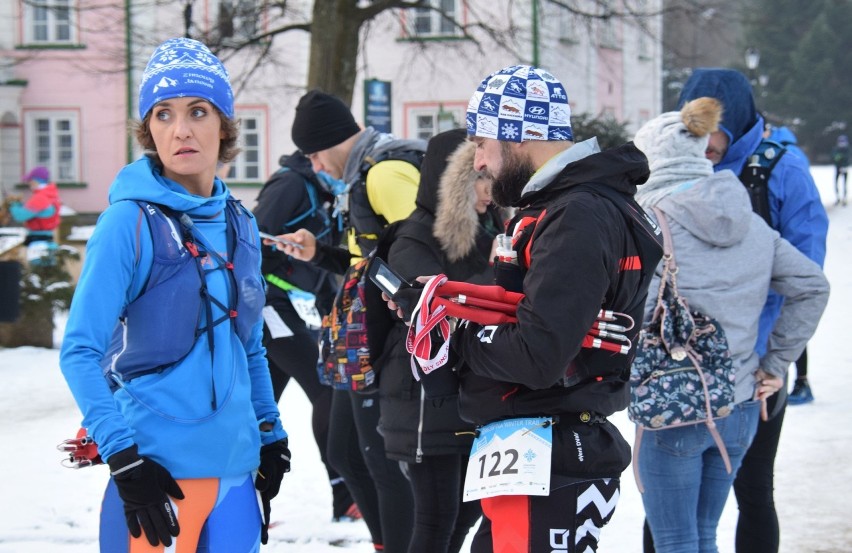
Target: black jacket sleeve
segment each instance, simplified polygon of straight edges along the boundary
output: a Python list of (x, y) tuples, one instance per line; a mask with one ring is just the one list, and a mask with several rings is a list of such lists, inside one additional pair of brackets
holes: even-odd
[(473, 324), (458, 336), (457, 350), (475, 374), (503, 382), (520, 384), (532, 389), (549, 388), (562, 379), (570, 362), (580, 353), (583, 340), (604, 302), (612, 281), (617, 276), (620, 246), (623, 242), (625, 230), (620, 218), (604, 201), (587, 195), (580, 200), (559, 206), (549, 206), (547, 214), (536, 227), (531, 252), (531, 265), (524, 278), (525, 299), (520, 303), (517, 314), (519, 322), (484, 328)]

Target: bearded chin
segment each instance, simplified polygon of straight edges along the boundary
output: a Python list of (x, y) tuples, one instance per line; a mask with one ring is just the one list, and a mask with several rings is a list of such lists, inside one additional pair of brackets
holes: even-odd
[(502, 207), (508, 207), (517, 206), (521, 199), (521, 195), (522, 191), (533, 175), (534, 171), (529, 160), (522, 160), (517, 156), (512, 156), (508, 158), (504, 158), (504, 166), (500, 174), (494, 178), (492, 185), (492, 198), (495, 203)]

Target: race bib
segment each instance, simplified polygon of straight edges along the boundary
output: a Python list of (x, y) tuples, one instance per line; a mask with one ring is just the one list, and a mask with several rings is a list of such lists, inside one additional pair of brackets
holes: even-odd
[(262, 317), (269, 331), (271, 339), (275, 339), (289, 337), (294, 335), (293, 331), (290, 329), (277, 312), (273, 306), (265, 306), (262, 310)]
[(315, 305), (315, 295), (296, 289), (292, 289), (287, 291), (288, 296), (294, 308), (299, 316), (306, 324), (310, 329), (315, 330), (321, 328), (322, 319)]
[(490, 497), (509, 495), (530, 495), (545, 496), (549, 495), (552, 447), (552, 418), (520, 418), (497, 421), (479, 429), (479, 434), (473, 444), (469, 460), (464, 484), (463, 501), (470, 501)]

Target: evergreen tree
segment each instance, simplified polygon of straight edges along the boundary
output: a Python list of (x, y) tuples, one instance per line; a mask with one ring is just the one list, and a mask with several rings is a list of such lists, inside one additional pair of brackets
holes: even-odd
[(787, 125), (797, 134), (800, 144), (814, 163), (828, 163), (827, 153), (840, 132), (849, 133), (849, 126), (852, 122), (852, 89), (849, 85), (848, 76), (852, 70), (852, 42), (849, 31), (852, 26), (852, 0), (812, 0), (808, 2), (793, 0), (750, 0), (744, 12), (742, 48), (752, 47), (760, 50), (760, 63), (755, 75), (768, 75), (767, 87), (756, 86), (756, 98), (759, 109), (774, 123)]

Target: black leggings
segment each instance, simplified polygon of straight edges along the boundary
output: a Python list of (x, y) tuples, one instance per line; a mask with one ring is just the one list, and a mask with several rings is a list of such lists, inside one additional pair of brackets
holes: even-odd
[(407, 553), (459, 553), (469, 530), (481, 516), (480, 501), (462, 502), (461, 497), (468, 458), (465, 454), (447, 455), (425, 456), (420, 463), (408, 463), (407, 468), (414, 494), (415, 510), (414, 531)]
[(267, 356), (276, 404), (291, 378), (295, 379), (306, 395), (312, 405), (312, 430), (323, 462), (329, 471), (330, 478), (336, 478), (337, 474), (328, 466), (327, 455), (328, 431), (332, 397), (332, 389), (320, 383), (317, 372), (318, 348), (318, 331), (309, 330), (295, 312), (280, 308), (276, 310), (292, 332), (294, 336), (272, 339), (265, 325), (263, 343), (267, 350)]
[(329, 462), (342, 475), (360, 510), (367, 525), (374, 543), (383, 545), (385, 553), (406, 553), (409, 544), (414, 516), (413, 496), (410, 484), (403, 474), (398, 463), (387, 458), (385, 454), (384, 442), (377, 429), (380, 414), (378, 394), (364, 395), (349, 391), (334, 390), (332, 404), (328, 450)]
[(796, 367), (796, 380), (806, 380), (807, 376), (808, 368), (808, 364), (807, 349), (803, 349), (802, 353), (795, 363)]
[[(779, 443), (786, 406), (785, 404), (771, 420), (759, 422), (756, 435), (744, 458), (733, 485), (739, 511), (739, 516), (736, 531), (736, 553), (778, 553), (780, 538), (779, 524), (774, 502), (774, 463)], [(768, 412), (772, 412), (779, 395), (775, 394), (767, 402)]]
[[(744, 458), (733, 485), (739, 511), (739, 515), (736, 530), (736, 553), (778, 553), (780, 538), (780, 530), (774, 502), (774, 463), (780, 438), (786, 407), (786, 395), (785, 402), (774, 417), (767, 421), (760, 421), (756, 435)], [(643, 540), (643, 553), (655, 553), (651, 532), (646, 520), (644, 525)], [(768, 413), (773, 413), (779, 394), (774, 394), (767, 402)]]

